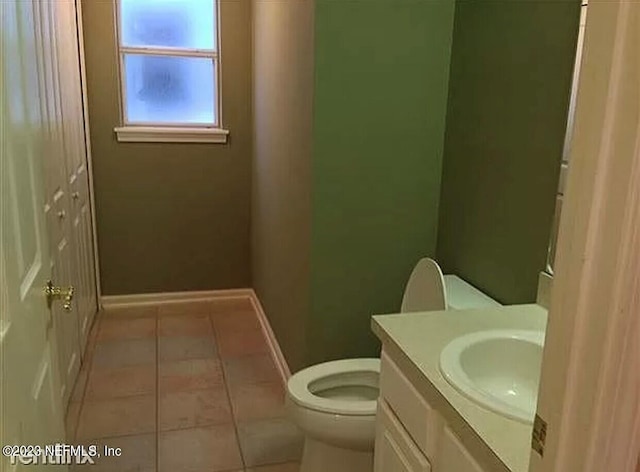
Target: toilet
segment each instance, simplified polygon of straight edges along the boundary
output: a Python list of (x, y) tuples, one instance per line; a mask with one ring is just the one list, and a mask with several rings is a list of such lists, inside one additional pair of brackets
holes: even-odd
[[(288, 381), (286, 408), (289, 415), (305, 435), (305, 442), (300, 472), (371, 472), (373, 468), (373, 453), (375, 437), (375, 422), (379, 383), (380, 359), (354, 358), (321, 363), (307, 368), (293, 375)], [(401, 308), (401, 313), (432, 311), (451, 309), (467, 309), (501, 305), (455, 275), (444, 275), (436, 262), (428, 258), (422, 258), (413, 270), (404, 292)]]

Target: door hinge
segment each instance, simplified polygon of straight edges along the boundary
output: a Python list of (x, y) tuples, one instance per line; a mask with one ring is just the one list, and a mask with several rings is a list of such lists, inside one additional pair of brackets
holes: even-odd
[(532, 435), (532, 449), (538, 453), (543, 458), (545, 448), (547, 429), (547, 424), (537, 413), (534, 420)]

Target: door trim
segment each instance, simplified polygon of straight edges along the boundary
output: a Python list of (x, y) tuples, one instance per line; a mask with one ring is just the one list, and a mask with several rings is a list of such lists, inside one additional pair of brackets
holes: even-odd
[[(82, 9), (82, 4), (81, 0), (74, 0), (76, 7), (76, 16), (80, 65), (84, 131), (87, 170), (89, 202), (91, 215), (92, 233), (92, 239), (96, 293), (96, 300), (100, 301), (102, 293), (101, 290), (100, 265), (97, 235), (97, 225), (94, 184), (92, 154), (91, 150), (90, 127), (88, 105), (88, 99), (85, 54)], [(97, 311), (100, 306), (95, 306)]]

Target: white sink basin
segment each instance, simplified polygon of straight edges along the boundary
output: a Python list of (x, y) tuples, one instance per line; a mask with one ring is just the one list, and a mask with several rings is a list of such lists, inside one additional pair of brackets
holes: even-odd
[(473, 333), (454, 339), (442, 350), (440, 358), (440, 370), (447, 381), (461, 393), (477, 403), (501, 415), (526, 423), (531, 424), (535, 415), (544, 341), (544, 331), (506, 330), (492, 330)]

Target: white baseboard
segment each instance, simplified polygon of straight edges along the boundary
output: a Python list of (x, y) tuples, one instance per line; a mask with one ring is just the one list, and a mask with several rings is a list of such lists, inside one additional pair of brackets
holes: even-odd
[(288, 381), (291, 376), (291, 372), (287, 362), (283, 354), (263, 308), (254, 290), (251, 288), (251, 295), (250, 299), (258, 316), (262, 329), (268, 343), (270, 352), (283, 382), (285, 389)]
[(228, 290), (192, 291), (180, 292), (169, 292), (105, 296), (100, 297), (100, 304), (101, 308), (123, 308), (129, 306), (162, 305), (180, 302), (186, 303), (191, 302), (226, 299), (241, 298), (251, 298), (255, 295), (252, 289), (230, 289)]

